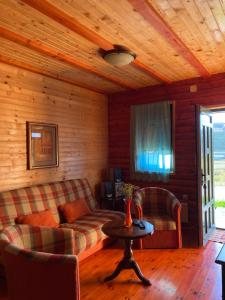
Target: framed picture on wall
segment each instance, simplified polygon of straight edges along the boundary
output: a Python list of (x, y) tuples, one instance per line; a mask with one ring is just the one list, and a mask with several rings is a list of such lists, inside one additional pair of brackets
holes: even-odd
[(58, 160), (58, 126), (55, 124), (38, 123), (32, 122), (27, 122), (27, 139), (28, 165), (28, 169), (42, 168), (53, 167), (57, 167), (59, 163)]

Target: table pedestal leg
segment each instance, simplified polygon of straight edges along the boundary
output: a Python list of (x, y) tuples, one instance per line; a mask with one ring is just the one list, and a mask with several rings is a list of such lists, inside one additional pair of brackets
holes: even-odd
[(118, 276), (123, 269), (133, 269), (140, 280), (146, 285), (151, 285), (150, 281), (144, 277), (140, 269), (140, 268), (134, 259), (133, 254), (131, 247), (132, 243), (132, 240), (125, 240), (125, 245), (124, 256), (122, 260), (120, 261), (115, 270), (112, 274), (104, 279), (104, 281), (108, 281), (113, 279)]

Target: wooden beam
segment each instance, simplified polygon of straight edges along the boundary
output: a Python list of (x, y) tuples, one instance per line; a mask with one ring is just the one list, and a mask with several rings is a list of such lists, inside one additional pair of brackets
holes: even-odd
[(74, 85), (78, 86), (82, 88), (90, 90), (94, 92), (102, 94), (106, 94), (105, 92), (94, 87), (72, 80), (68, 79), (58, 75), (55, 75), (48, 71), (44, 70), (40, 68), (37, 68), (33, 66), (19, 61), (14, 59), (10, 59), (2, 55), (0, 55), (0, 62), (20, 68), (24, 69), (31, 72), (46, 76), (47, 77), (57, 80)]
[(128, 0), (135, 10), (141, 14), (143, 18), (151, 24), (167, 41), (177, 52), (180, 55), (194, 67), (198, 72), (200, 76), (206, 77), (211, 75), (208, 71), (194, 55), (191, 51), (183, 42), (179, 37), (169, 26), (164, 20), (157, 12), (151, 4), (145, 0)]
[(24, 46), (30, 49), (32, 49), (38, 52), (58, 60), (62, 61), (83, 70), (96, 75), (108, 81), (110, 81), (124, 88), (131, 89), (135, 89), (132, 85), (127, 83), (120, 79), (107, 75), (103, 74), (94, 68), (73, 58), (72, 56), (62, 53), (51, 48), (45, 45), (41, 42), (36, 40), (31, 40), (19, 34), (2, 27), (0, 27), (0, 36)]
[(109, 42), (80, 23), (74, 18), (70, 16), (66, 13), (49, 2), (45, 0), (21, 0), (25, 3), (47, 16), (64, 26), (75, 32), (93, 43), (102, 46), (99, 46), (106, 50), (110, 50), (113, 49), (113, 45)]
[[(21, 0), (25, 3), (47, 16), (76, 33), (85, 38), (94, 44), (105, 50), (109, 50), (114, 48), (113, 44), (108, 41), (93, 31), (84, 26), (73, 17), (72, 17), (47, 1), (45, 0)], [(149, 75), (154, 78), (160, 81), (167, 83), (171, 83), (171, 81), (165, 76), (151, 68), (152, 67), (147, 66), (142, 63), (137, 59), (132, 63), (132, 67), (133, 66)]]
[(156, 71), (142, 63), (138, 60), (136, 58), (132, 64), (132, 66), (149, 75), (160, 81), (168, 84), (172, 83), (172, 81), (168, 79), (168, 78), (161, 74), (160, 74)]

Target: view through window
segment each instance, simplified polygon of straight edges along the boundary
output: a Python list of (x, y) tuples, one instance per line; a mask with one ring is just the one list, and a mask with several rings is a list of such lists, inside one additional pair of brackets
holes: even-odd
[(225, 110), (216, 112), (212, 113), (213, 121), (213, 142), (214, 148), (213, 146), (214, 156), (214, 178), (215, 214), (215, 223), (217, 228), (221, 228), (225, 229)]

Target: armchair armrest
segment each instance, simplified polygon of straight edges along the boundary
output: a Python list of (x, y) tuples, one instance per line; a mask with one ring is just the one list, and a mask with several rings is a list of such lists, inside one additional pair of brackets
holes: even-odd
[(136, 190), (134, 196), (133, 201), (134, 205), (134, 209), (135, 217), (138, 219), (142, 219), (143, 217), (143, 211), (142, 207), (143, 197), (141, 190), (139, 189), (140, 190)]
[(177, 200), (178, 201), (175, 205), (173, 209), (173, 213), (176, 223), (177, 234), (178, 236), (177, 235), (178, 241), (178, 248), (181, 248), (182, 246), (182, 241), (181, 224), (181, 205), (179, 201)]
[(172, 194), (171, 196), (170, 194), (170, 202), (169, 209), (168, 211), (171, 217), (175, 220), (176, 220), (178, 215), (179, 213), (180, 215), (181, 205), (178, 199)]
[(20, 298), (24, 300), (41, 300), (53, 299), (57, 300), (61, 299), (76, 300), (80, 299), (79, 269), (77, 256), (71, 255), (66, 255), (45, 253), (22, 249), (8, 243), (3, 250), (3, 258), (5, 263), (8, 289), (10, 299), (15, 300)]

